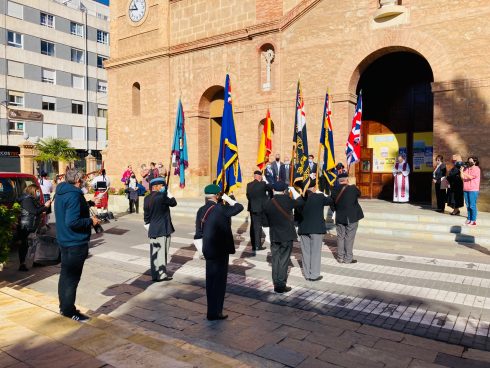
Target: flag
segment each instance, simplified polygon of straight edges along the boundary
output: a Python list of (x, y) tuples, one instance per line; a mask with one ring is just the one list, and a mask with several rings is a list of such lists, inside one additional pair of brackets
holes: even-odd
[(323, 118), (321, 133), (320, 138), (320, 144), (323, 148), (324, 152), (322, 170), (323, 174), (326, 178), (329, 184), (332, 186), (336, 178), (336, 174), (333, 170), (335, 167), (335, 158), (334, 149), (333, 130), (331, 120), (331, 111), (330, 107), (329, 94), (326, 94)]
[(295, 160), (295, 164), (293, 176), (293, 184), (298, 187), (301, 194), (303, 192), (303, 188), (307, 188), (310, 180), (310, 167), (308, 161), (308, 145), (306, 123), (306, 116), (304, 106), (304, 102), (301, 91), (300, 82), (298, 81), (297, 87), (296, 106), (295, 125), (293, 139), (293, 145)]
[(270, 112), (268, 108), (261, 138), (259, 145), (257, 161), (257, 166), (263, 171), (268, 161), (269, 163), (269, 157), (272, 152), (271, 128), (272, 122), (270, 116)]
[(172, 148), (172, 164), (175, 168), (174, 175), (179, 175), (180, 179), (180, 187), (183, 188), (185, 187), (185, 170), (188, 166), (188, 162), (187, 145), (185, 129), (185, 120), (184, 116), (183, 107), (180, 98), (179, 100), (177, 112), (176, 123)]
[(353, 164), (360, 161), (361, 145), (361, 135), (362, 113), (362, 90), (359, 95), (357, 103), (355, 112), (352, 123), (352, 128), (347, 140), (346, 147), (347, 165), (348, 169)]
[(230, 80), (228, 73), (226, 77), (224, 96), (224, 107), (222, 119), (220, 143), (220, 150), (218, 155), (216, 184), (220, 186), (223, 192), (228, 194), (230, 192), (241, 186), (242, 179), (238, 156), (238, 151), (232, 104), (232, 98)]

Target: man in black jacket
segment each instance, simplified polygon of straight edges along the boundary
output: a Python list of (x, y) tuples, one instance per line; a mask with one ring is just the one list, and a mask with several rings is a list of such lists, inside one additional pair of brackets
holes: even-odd
[(150, 241), (151, 259), (151, 272), (152, 280), (156, 282), (173, 280), (167, 273), (167, 267), (168, 255), (170, 244), (171, 235), (174, 231), (170, 213), (170, 207), (174, 207), (178, 204), (175, 199), (171, 194), (166, 187), (164, 178), (155, 178), (150, 181), (152, 190), (151, 194), (144, 198), (144, 217), (145, 227), (148, 227), (148, 236)]
[(284, 293), (290, 291), (292, 288), (287, 286), (287, 274), (293, 242), (297, 238), (293, 220), (293, 209), (300, 207), (304, 204), (303, 200), (293, 187), (289, 188), (293, 195), (294, 199), (292, 199), (286, 194), (287, 186), (284, 182), (276, 182), (273, 187), (275, 197), (268, 201), (264, 208), (264, 212), (267, 218), (270, 227), (272, 276), (274, 285), (274, 291), (278, 293)]
[(248, 210), (250, 213), (251, 222), (250, 229), (250, 234), (252, 249), (253, 251), (266, 249), (262, 247), (261, 240), (263, 221), (263, 208), (270, 196), (271, 191), (271, 187), (262, 180), (262, 172), (258, 170), (254, 172), (254, 180), (247, 184), (246, 194), (248, 201)]
[(288, 157), (286, 157), (284, 162), (281, 166), (279, 172), (279, 181), (283, 181), (284, 182), (289, 186), (290, 182), (291, 168), (290, 162)]
[(234, 240), (231, 227), (231, 218), (241, 212), (244, 208), (241, 204), (232, 199), (226, 194), (221, 195), (221, 199), (229, 205), (218, 202), (218, 195), (221, 191), (220, 187), (214, 184), (207, 185), (204, 191), (206, 198), (206, 203), (198, 211), (196, 218), (196, 233), (197, 239), (202, 236), (203, 246), (203, 253), (206, 260), (206, 284), (207, 306), (207, 320), (223, 320), (229, 316), (223, 314), (223, 307), (226, 290), (226, 286), (228, 270), (229, 254), (235, 254), (235, 249)]
[(363, 212), (358, 200), (361, 194), (359, 189), (353, 185), (349, 185), (348, 174), (344, 173), (338, 176), (339, 188), (332, 191), (332, 199), (334, 203), (336, 215), (337, 249), (337, 259), (339, 263), (347, 263), (345, 264), (357, 263), (357, 260), (353, 259), (353, 246), (358, 225), (358, 221), (364, 218)]
[(326, 232), (326, 227), (324, 217), (324, 207), (333, 204), (332, 198), (326, 196), (321, 192), (316, 190), (316, 183), (312, 180), (305, 196), (305, 206), (298, 211), (298, 232), (300, 240), (302, 252), (302, 258), (303, 270), (306, 280), (313, 281), (318, 281), (323, 278), (320, 274), (321, 268), (321, 253), (323, 236)]

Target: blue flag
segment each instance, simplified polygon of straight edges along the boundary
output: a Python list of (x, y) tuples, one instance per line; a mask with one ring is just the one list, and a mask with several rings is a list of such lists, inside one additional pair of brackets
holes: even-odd
[(184, 116), (183, 107), (180, 99), (179, 99), (174, 136), (172, 148), (172, 163), (175, 168), (174, 175), (179, 175), (180, 179), (180, 187), (183, 188), (185, 187), (185, 170), (188, 166), (188, 160), (187, 145), (185, 129), (185, 120)]
[(322, 172), (325, 176), (329, 184), (333, 185), (337, 176), (334, 170), (335, 168), (335, 159), (334, 148), (333, 131), (331, 119), (331, 113), (329, 97), (328, 92), (326, 95), (323, 118), (321, 134), (320, 139), (320, 144), (324, 151), (323, 163), (322, 168)]
[(242, 181), (238, 155), (238, 150), (233, 113), (231, 88), (229, 75), (227, 73), (226, 78), (224, 96), (224, 107), (222, 119), (220, 143), (217, 166), (217, 175), (216, 184), (220, 186), (223, 192), (228, 194), (241, 186)]
[(293, 137), (293, 142), (295, 161), (293, 180), (294, 186), (298, 187), (300, 193), (302, 193), (308, 188), (310, 181), (310, 176), (311, 172), (308, 160), (308, 144), (306, 124), (306, 116), (304, 106), (304, 102), (301, 91), (300, 83), (299, 80), (297, 85), (296, 108), (295, 125)]

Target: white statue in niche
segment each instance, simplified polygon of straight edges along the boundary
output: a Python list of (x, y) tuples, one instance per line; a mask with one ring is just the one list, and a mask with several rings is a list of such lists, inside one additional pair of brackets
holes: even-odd
[(380, 6), (381, 8), (385, 6), (398, 5), (398, 0), (380, 0), (379, 3), (380, 1)]
[(264, 52), (264, 56), (266, 63), (266, 82), (262, 84), (262, 89), (265, 91), (270, 91), (271, 89), (271, 66), (273, 59), (274, 61), (275, 54), (273, 50), (272, 49), (268, 49), (268, 50)]

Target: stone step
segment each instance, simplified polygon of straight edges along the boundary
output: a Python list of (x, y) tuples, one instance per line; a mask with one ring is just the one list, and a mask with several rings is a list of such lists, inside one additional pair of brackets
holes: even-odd
[[(188, 343), (184, 341), (105, 315), (91, 316), (91, 320), (84, 324), (60, 316), (58, 312), (58, 301), (41, 293), (25, 288), (18, 290), (0, 284), (0, 323), (3, 327), (0, 331), (0, 348), (16, 359), (31, 366), (82, 367), (125, 367), (170, 367), (181, 368), (204, 367), (237, 367), (244, 368), (249, 366), (237, 360)], [(28, 347), (35, 348), (36, 354), (25, 354)], [(87, 312), (81, 308), (82, 312)]]

